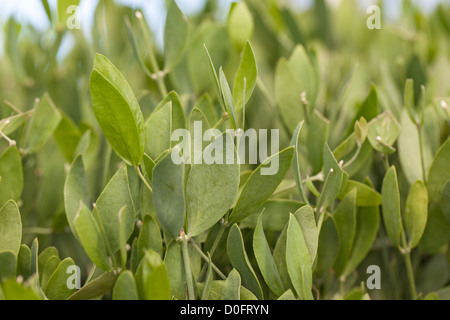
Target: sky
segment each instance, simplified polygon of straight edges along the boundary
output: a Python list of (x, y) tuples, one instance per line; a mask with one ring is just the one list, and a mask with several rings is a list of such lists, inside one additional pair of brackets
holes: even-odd
[[(50, 26), (40, 0), (0, 0), (0, 26), (12, 15), (21, 23), (27, 22), (30, 23), (40, 30), (44, 30)], [(162, 44), (163, 32), (165, 20), (164, 7), (165, 0), (115, 0), (117, 2), (129, 5), (134, 8), (141, 8), (155, 35), (157, 43)], [(82, 30), (86, 30), (86, 36), (89, 37), (88, 31), (92, 24), (94, 10), (99, 0), (81, 0), (80, 5)], [(187, 15), (194, 13), (202, 8), (206, 0), (176, 0), (182, 11)], [(394, 18), (399, 11), (402, 0), (390, 0), (385, 1), (387, 18)], [(425, 11), (431, 11), (438, 2), (450, 2), (450, 0), (412, 0), (422, 6)], [(308, 9), (315, 0), (285, 0), (300, 10)], [(363, 9), (376, 2), (376, 0), (357, 0), (361, 8)], [(230, 4), (235, 0), (220, 0), (221, 6), (224, 12), (228, 12)], [(337, 4), (343, 0), (327, 0), (330, 5)], [(49, 0), (50, 5), (55, 9), (57, 0)], [(0, 43), (3, 43), (3, 32), (0, 30)], [(3, 54), (3, 46), (0, 46), (0, 55)], [(67, 41), (71, 41), (68, 37)], [(65, 45), (69, 47), (69, 43)]]

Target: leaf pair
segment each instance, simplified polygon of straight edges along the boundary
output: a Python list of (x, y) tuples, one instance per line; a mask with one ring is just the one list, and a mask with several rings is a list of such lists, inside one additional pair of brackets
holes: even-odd
[[(411, 249), (417, 246), (424, 232), (427, 223), (428, 211), (428, 193), (427, 188), (423, 182), (419, 180), (413, 184), (406, 202), (404, 220), (406, 231), (403, 226), (402, 216), (400, 206), (400, 196), (398, 184), (397, 173), (395, 167), (391, 167), (387, 172), (384, 178), (382, 188), (382, 208), (384, 221), (387, 233), (393, 244), (397, 247), (407, 248)], [(409, 239), (408, 243), (401, 238), (407, 235)]]
[(220, 68), (218, 76), (217, 73), (208, 50), (205, 45), (206, 54), (208, 58), (210, 74), (218, 97), (220, 101), (223, 111), (228, 113), (232, 126), (236, 131), (237, 127), (236, 118), (236, 113), (241, 111), (250, 98), (254, 90), (256, 84), (258, 72), (255, 58), (251, 44), (247, 41), (244, 47), (239, 67), (234, 80), (233, 92), (231, 93), (230, 87), (222, 68)]
[(73, 163), (66, 179), (64, 190), (66, 215), (71, 229), (76, 238), (80, 241), (92, 261), (101, 269), (107, 271), (111, 269), (107, 255), (124, 248), (126, 241), (133, 231), (134, 227), (135, 214), (133, 202), (131, 198), (126, 167), (122, 166), (111, 179), (97, 200), (92, 213), (87, 206), (88, 196), (86, 178), (82, 157), (78, 156)]

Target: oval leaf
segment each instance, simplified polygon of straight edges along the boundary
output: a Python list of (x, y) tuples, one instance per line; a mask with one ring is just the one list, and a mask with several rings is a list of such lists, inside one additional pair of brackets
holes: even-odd
[(126, 162), (130, 165), (137, 166), (141, 161), (143, 156), (145, 144), (145, 136), (144, 119), (137, 100), (130, 86), (123, 76), (109, 60), (102, 55), (97, 54), (95, 59), (94, 68), (91, 75), (90, 84), (91, 100), (95, 115), (108, 141), (116, 153)]

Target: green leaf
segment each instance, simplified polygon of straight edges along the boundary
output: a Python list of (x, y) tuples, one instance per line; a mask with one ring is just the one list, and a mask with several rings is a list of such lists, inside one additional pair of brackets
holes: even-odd
[(362, 116), (360, 120), (355, 122), (354, 130), (355, 132), (355, 136), (358, 146), (361, 147), (365, 141), (367, 137), (368, 131), (368, 125), (365, 119)]
[(162, 255), (163, 251), (163, 244), (160, 230), (158, 225), (150, 215), (143, 216), (144, 217), (141, 229), (139, 233), (138, 243), (139, 253), (139, 261), (144, 257), (146, 250), (150, 249), (154, 251), (160, 255)]
[(95, 206), (98, 211), (101, 222), (103, 227), (110, 247), (113, 252), (115, 252), (120, 249), (119, 232), (119, 223), (117, 215), (124, 206), (125, 208), (122, 215), (125, 228), (125, 241), (129, 238), (134, 229), (135, 219), (135, 212), (133, 203), (130, 192), (127, 171), (127, 167), (123, 164), (111, 179), (97, 200)]
[[(304, 204), (300, 202), (292, 200), (278, 199), (269, 200), (263, 204), (264, 211), (261, 214), (262, 223), (265, 227), (264, 231), (274, 231), (281, 232), (284, 228), (288, 222), (290, 212), (296, 212), (299, 208), (303, 206)], [(243, 229), (248, 228), (255, 229), (260, 215), (258, 211), (249, 216), (240, 223), (240, 228)]]
[(228, 256), (233, 267), (238, 271), (241, 276), (242, 280), (242, 284), (255, 294), (258, 299), (263, 299), (263, 295), (261, 287), (254, 271), (251, 265), (245, 250), (244, 244), (241, 232), (238, 226), (235, 223), (231, 228), (228, 237), (227, 244), (227, 248)]
[[(403, 110), (401, 117), (401, 130), (397, 144), (398, 148), (398, 153), (399, 159), (402, 169), (409, 184), (412, 185), (415, 181), (423, 179), (423, 174), (420, 145), (419, 142), (419, 136), (417, 128), (409, 119), (406, 110)], [(433, 157), (431, 145), (425, 142), (422, 146), (422, 151), (424, 156), (425, 166), (426, 169), (430, 167)]]
[(27, 279), (31, 274), (31, 252), (30, 248), (26, 245), (22, 244), (20, 247), (19, 252), (17, 258), (17, 275), (21, 275), (24, 279)]
[(75, 227), (73, 221), (78, 212), (80, 205), (80, 201), (87, 205), (89, 196), (87, 189), (87, 181), (82, 156), (78, 155), (76, 159), (73, 162), (67, 176), (64, 187), (64, 199), (65, 211), (68, 223), (70, 227), (72, 233), (78, 240), (78, 235)]
[(264, 233), (263, 225), (262, 212), (259, 217), (258, 222), (255, 229), (253, 237), (253, 249), (255, 257), (262, 275), (269, 288), (278, 296), (282, 295), (285, 290), (282, 283), (275, 261), (272, 256), (272, 254)]
[(299, 155), (299, 143), (300, 135), (302, 131), (304, 123), (304, 121), (303, 121), (299, 123), (294, 131), (294, 133), (290, 143), (290, 145), (295, 147), (295, 151), (293, 161), (293, 173), (296, 184), (298, 189), (301, 196), (302, 201), (307, 201), (302, 182), (302, 178), (300, 166)]
[(235, 77), (233, 91), (233, 99), (236, 111), (238, 112), (243, 109), (244, 103), (247, 103), (252, 95), (256, 84), (258, 73), (255, 57), (250, 42), (247, 41), (244, 48), (242, 55), (241, 61), (237, 72)]
[[(208, 266), (206, 278), (202, 292), (201, 299), (202, 300), (206, 300), (209, 296), (211, 292), (211, 289), (214, 276), (213, 277), (212, 263), (210, 255), (208, 251)], [(240, 275), (239, 277), (239, 291), (240, 289)]]
[(4, 300), (41, 300), (31, 287), (25, 285), (17, 282), (16, 279), (12, 279), (5, 281), (0, 284), (3, 294)]
[(60, 264), (61, 262), (60, 258), (57, 256), (50, 256), (46, 261), (46, 262), (43, 268), (39, 271), (39, 275), (41, 282), (40, 281), (41, 287), (45, 292), (49, 280)]
[(178, 300), (186, 300), (186, 288), (185, 284), (186, 282), (184, 264), (181, 249), (181, 245), (173, 239), (169, 244), (164, 257), (164, 262), (166, 266), (169, 278), (170, 284), (170, 292), (171, 296)]
[(8, 250), (9, 251), (1, 251), (0, 254), (0, 282), (5, 279), (10, 278), (14, 278), (16, 274), (16, 255), (17, 254), (12, 251)]
[(290, 280), (290, 279), (287, 267), (286, 251), (288, 223), (287, 223), (281, 233), (278, 239), (274, 249), (273, 256), (284, 288), (295, 290)]
[(448, 138), (438, 151), (434, 159), (428, 174), (427, 184), (428, 188), (429, 202), (435, 202), (439, 201), (443, 189), (448, 180), (450, 180), (450, 173), (448, 159), (450, 159), (450, 138)]
[(52, 22), (52, 15), (51, 10), (49, 5), (48, 0), (41, 0), (42, 5), (50, 22)]
[(89, 258), (94, 262), (96, 266), (105, 271), (109, 271), (111, 267), (109, 263), (106, 247), (100, 228), (92, 214), (86, 206), (80, 201), (80, 207), (76, 216), (73, 221), (76, 230), (80, 241)]
[(10, 199), (15, 201), (19, 200), (22, 193), (23, 187), (23, 176), (22, 161), (21, 156), (16, 146), (12, 146), (7, 148), (0, 157), (0, 206), (2, 206)]
[(241, 278), (237, 270), (233, 269), (228, 276), (221, 293), (221, 300), (239, 300), (240, 296)]
[(315, 272), (320, 275), (324, 275), (328, 273), (333, 266), (337, 258), (339, 247), (339, 239), (335, 223), (332, 217), (327, 217), (329, 218), (325, 218), (320, 229), (318, 250), (317, 257), (317, 261), (315, 269)]
[(379, 112), (379, 108), (378, 95), (376, 87), (372, 83), (371, 88), (371, 89), (368, 96), (367, 97), (361, 105), (357, 114), (355, 117), (355, 121), (362, 118), (365, 120), (370, 121), (377, 116), (378, 116)]
[(320, 172), (323, 164), (323, 149), (328, 138), (330, 122), (322, 115), (316, 110), (311, 114), (311, 115), (309, 124), (307, 128), (307, 136), (306, 145), (308, 153), (309, 164), (313, 167), (313, 172), (316, 173)]
[[(195, 137), (204, 137), (207, 130), (211, 129), (210, 125), (202, 111), (196, 108), (193, 108), (190, 115), (189, 119), (190, 141), (190, 161), (185, 161), (188, 163), (192, 163), (196, 164), (199, 160), (198, 157), (203, 156), (204, 151), (211, 143), (210, 141), (206, 141), (202, 139), (198, 139)], [(185, 153), (189, 150), (183, 150), (183, 157), (186, 157)], [(201, 132), (199, 125), (201, 121)], [(183, 140), (183, 144), (187, 142)], [(184, 140), (188, 137), (183, 137)], [(223, 141), (223, 138), (219, 139)]]
[(40, 100), (38, 101), (32, 116), (28, 123), (23, 140), (23, 145), (26, 153), (35, 153), (43, 147), (53, 134), (60, 123), (61, 115), (48, 94), (44, 93)]
[(318, 245), (319, 231), (317, 226), (313, 209), (309, 206), (303, 206), (294, 213), (295, 218), (296, 218), (298, 223), (302, 230), (303, 235), (312, 263), (314, 263), (317, 253)]
[[(313, 109), (314, 109), (318, 91), (318, 79), (316, 78), (316, 74), (310, 58), (304, 47), (301, 45), (297, 45), (294, 50), (289, 60), (289, 64), (292, 70), (294, 75), (298, 81), (299, 88), (298, 86), (296, 93), (298, 94), (305, 93), (305, 97), (307, 102), (306, 108), (307, 114), (311, 114)], [(304, 103), (300, 100), (300, 96), (297, 97), (298, 103)]]
[(406, 202), (404, 219), (405, 223), (405, 230), (409, 240), (408, 245), (411, 249), (417, 246), (422, 236), (425, 229), (427, 223), (428, 209), (428, 193), (427, 189), (425, 185), (422, 181), (418, 180), (412, 186)]
[(382, 208), (383, 218), (386, 229), (388, 235), (395, 247), (398, 247), (400, 244), (400, 238), (402, 230), (402, 225), (400, 207), (400, 197), (396, 169), (393, 165), (387, 172), (384, 178), (382, 186)]
[[(212, 281), (210, 293), (206, 300), (220, 300), (224, 286), (225, 286), (225, 281), (219, 280), (214, 280), (216, 281)], [(242, 300), (258, 300), (254, 294), (249, 290), (241, 285), (240, 290), (240, 295), (239, 299)], [(204, 289), (204, 283), (198, 283), (198, 290), (201, 291)]]
[(218, 75), (211, 57), (209, 52), (206, 46), (206, 44), (204, 44), (204, 48), (208, 59), (208, 64), (210, 76), (215, 88), (218, 99), (220, 100), (223, 111), (224, 113), (225, 111), (223, 104), (222, 93), (220, 81)]
[(95, 59), (94, 68), (91, 75), (90, 84), (91, 100), (95, 115), (103, 132), (114, 151), (129, 165), (136, 166), (141, 162), (144, 153), (145, 143), (145, 136), (144, 119), (137, 100), (129, 84), (112, 63), (103, 55), (97, 54)]
[[(175, 239), (180, 233), (180, 232), (184, 225), (185, 217), (185, 202), (183, 189), (184, 173), (184, 165), (175, 165), (171, 158), (171, 154), (169, 153), (159, 161), (153, 170), (153, 199), (158, 218), (163, 228), (163, 230), (169, 232)], [(176, 147), (173, 152), (177, 152), (177, 147)]]
[(358, 208), (356, 219), (356, 231), (350, 256), (349, 256), (343, 275), (348, 276), (363, 260), (369, 252), (376, 238), (380, 222), (379, 211), (379, 207), (375, 206), (373, 207), (368, 207)]
[(293, 132), (299, 122), (305, 120), (305, 110), (302, 106), (300, 93), (301, 94), (299, 81), (293, 72), (292, 68), (287, 59), (281, 58), (277, 64), (275, 72), (275, 98), (280, 114), (282, 120), (289, 132)]
[(178, 63), (182, 57), (187, 44), (189, 29), (189, 25), (187, 20), (177, 5), (175, 1), (171, 1), (168, 10), (164, 33), (164, 57), (165, 65), (164, 69), (168, 71), (172, 70)]
[(80, 140), (82, 135), (80, 130), (70, 118), (61, 111), (62, 118), (58, 126), (54, 132), (54, 138), (57, 144), (64, 156), (67, 162), (72, 162), (78, 144)]
[(232, 126), (235, 131), (237, 129), (236, 118), (235, 109), (233, 101), (233, 96), (232, 96), (230, 88), (225, 75), (222, 68), (220, 68), (219, 71), (219, 75), (221, 92), (226, 112), (227, 112)]
[(6, 202), (0, 210), (0, 251), (12, 251), (16, 257), (17, 256), (20, 248), (22, 236), (22, 223), (20, 213), (16, 203), (12, 199), (11, 201)]
[(368, 207), (377, 206), (382, 203), (382, 197), (377, 191), (370, 187), (362, 183), (355, 181), (349, 180), (344, 190), (337, 198), (341, 200), (350, 192), (354, 189), (357, 189), (356, 206), (361, 207)]
[(450, 223), (450, 179), (446, 184), (442, 192), (441, 199), (440, 203), (442, 211), (444, 214), (448, 222)]
[[(265, 202), (272, 194), (276, 189), (283, 179), (291, 165), (295, 150), (292, 146), (268, 158), (256, 169), (248, 179), (240, 194), (236, 205), (230, 215), (229, 219), (232, 224), (241, 221), (251, 214), (259, 210)], [(274, 175), (262, 175), (269, 170), (272, 174), (270, 167), (274, 165), (278, 164), (278, 169)]]
[(150, 181), (150, 183), (152, 183), (153, 175), (153, 169), (156, 165), (156, 163), (146, 154), (145, 153), (143, 159), (145, 171), (147, 176)]
[(391, 148), (399, 136), (401, 127), (397, 120), (390, 111), (387, 111), (372, 120), (368, 125), (368, 135), (367, 137), (370, 143), (375, 150), (382, 153), (391, 153), (396, 149)]
[(61, 262), (48, 281), (44, 291), (47, 297), (51, 300), (63, 300), (67, 298), (74, 293), (77, 289), (69, 289), (67, 283), (69, 275), (66, 270), (71, 266), (75, 266), (75, 262), (71, 258), (67, 258)]
[(324, 171), (324, 178), (325, 184), (321, 194), (318, 200), (318, 204), (320, 204), (320, 208), (321, 210), (325, 209), (332, 204), (339, 194), (342, 191), (346, 184), (348, 177), (343, 171), (337, 161), (328, 145), (329, 144), (325, 144), (323, 151)]
[(210, 124), (215, 124), (219, 120), (215, 106), (209, 94), (205, 94), (201, 96), (201, 98), (194, 104), (196, 107), (196, 109), (200, 110), (206, 118), (207, 122)]
[(142, 300), (170, 300), (170, 284), (167, 270), (160, 256), (155, 252), (149, 249), (146, 253), (140, 264), (136, 273), (136, 280), (139, 296)]
[(152, 159), (156, 159), (165, 151), (169, 149), (173, 146), (171, 139), (171, 136), (174, 131), (178, 129), (185, 128), (185, 115), (178, 94), (172, 91), (160, 102), (145, 123), (146, 141), (145, 151)]
[(31, 115), (33, 111), (32, 109), (31, 111), (17, 114), (0, 120), (0, 130), (7, 136), (13, 133), (20, 128)]
[(334, 215), (334, 219), (336, 226), (339, 239), (339, 248), (337, 258), (334, 264), (334, 269), (337, 276), (340, 276), (344, 271), (347, 262), (351, 252), (354, 240), (356, 229), (356, 190), (354, 189), (348, 193), (335, 210)]
[(254, 28), (254, 24), (252, 15), (246, 4), (243, 2), (239, 2), (232, 6), (229, 14), (227, 22), (228, 32), (230, 36), (232, 42), (236, 49), (240, 52), (246, 43), (252, 36)]
[(293, 300), (291, 301), (296, 300), (296, 299), (291, 289), (288, 290), (279, 297), (278, 300)]
[(422, 125), (424, 120), (424, 111), (421, 107), (421, 103), (415, 103), (415, 92), (414, 79), (407, 79), (406, 82), (404, 92), (404, 99), (405, 107), (407, 111), (412, 123), (416, 125)]
[(102, 296), (107, 293), (113, 290), (116, 280), (119, 275), (114, 272), (108, 272), (104, 273), (94, 280), (88, 283), (79, 290), (74, 293), (74, 294), (67, 298), (67, 300), (86, 300), (95, 299)]
[(138, 295), (135, 281), (132, 272), (127, 270), (120, 274), (115, 283), (113, 293), (113, 300), (138, 300)]
[(287, 230), (286, 255), (286, 263), (289, 276), (297, 294), (300, 300), (313, 300), (312, 291), (312, 261), (304, 238), (302, 230), (293, 214), (291, 214)]
[(189, 174), (186, 186), (187, 220), (187, 234), (191, 237), (197, 236), (210, 228), (220, 220), (234, 203), (238, 194), (239, 178), (239, 165), (237, 162), (233, 141), (229, 135), (225, 134), (219, 137), (204, 150), (204, 158), (214, 150), (214, 156), (220, 159), (224, 162), (227, 157), (227, 150), (231, 150), (234, 154), (234, 160), (232, 164), (209, 164), (205, 163), (192, 165)]

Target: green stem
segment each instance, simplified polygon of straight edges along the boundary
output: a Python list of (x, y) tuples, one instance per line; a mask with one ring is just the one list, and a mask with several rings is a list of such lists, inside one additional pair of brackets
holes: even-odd
[[(227, 225), (224, 221), (221, 223), (221, 227), (218, 232), (215, 240), (210, 251), (209, 252), (211, 257), (211, 259), (220, 241), (227, 226)], [(206, 271), (206, 266), (205, 264), (202, 268), (198, 279), (201, 279)]]
[[(190, 241), (193, 247), (201, 256), (205, 261), (209, 263), (209, 259), (198, 246), (193, 239), (190, 239)], [(227, 278), (220, 270), (216, 265), (211, 262), (211, 266), (214, 271), (224, 280), (228, 279)]]
[(228, 114), (224, 113), (219, 121), (214, 125), (213, 129), (217, 129), (229, 118)]
[(412, 300), (416, 300), (417, 298), (417, 292), (416, 288), (414, 274), (411, 259), (411, 252), (410, 248), (407, 244), (406, 238), (405, 236), (405, 232), (403, 231), (401, 235), (401, 239), (403, 248), (400, 249), (401, 252), (404, 258), (405, 263), (407, 270), (407, 272), (412, 299)]
[(384, 152), (383, 157), (385, 170), (388, 171), (390, 167), (388, 155), (389, 154), (385, 153)]
[(145, 185), (149, 190), (152, 194), (153, 193), (152, 188), (148, 183), (141, 171), (138, 165), (137, 167), (136, 165), (135, 169), (141, 179)]
[(333, 173), (334, 175), (334, 171), (330, 170), (329, 174), (328, 174), (324, 184), (324, 186), (317, 202), (316, 207), (319, 217), (323, 209), (322, 207), (323, 205), (323, 200), (325, 196), (324, 196), (328, 190), (327, 190), (329, 183), (330, 177)]
[(145, 20), (140, 12), (136, 15), (138, 19), (141, 30), (144, 36), (144, 38), (148, 48), (149, 58), (151, 66), (155, 74), (155, 79), (157, 82), (158, 87), (160, 92), (163, 97), (167, 96), (168, 91), (165, 85), (163, 77), (161, 75), (161, 71), (159, 67), (151, 40)]
[(187, 236), (183, 233), (181, 237), (182, 252), (184, 265), (186, 276), (187, 285), (188, 293), (188, 299), (191, 300), (195, 300), (194, 288), (193, 286), (191, 269), (188, 248), (188, 240)]
[(93, 211), (93, 212), (95, 216), (101, 232), (108, 254), (111, 258), (113, 265), (113, 266), (115, 270), (119, 270), (119, 267), (112, 250), (107, 237), (106, 234), (101, 218), (97, 209), (94, 206)]
[(419, 144), (421, 160), (422, 172), (423, 177), (423, 181), (427, 186), (426, 172), (425, 167), (424, 154), (423, 147), (423, 143), (422, 128), (419, 126), (417, 126), (418, 133), (419, 139)]
[(256, 83), (256, 85), (268, 103), (272, 108), (276, 108), (276, 104), (272, 97), (272, 95), (270, 95), (266, 87), (259, 77), (258, 76)]
[(358, 157), (362, 149), (362, 143), (358, 148), (354, 155), (348, 162), (344, 164), (343, 168), (348, 168)]

